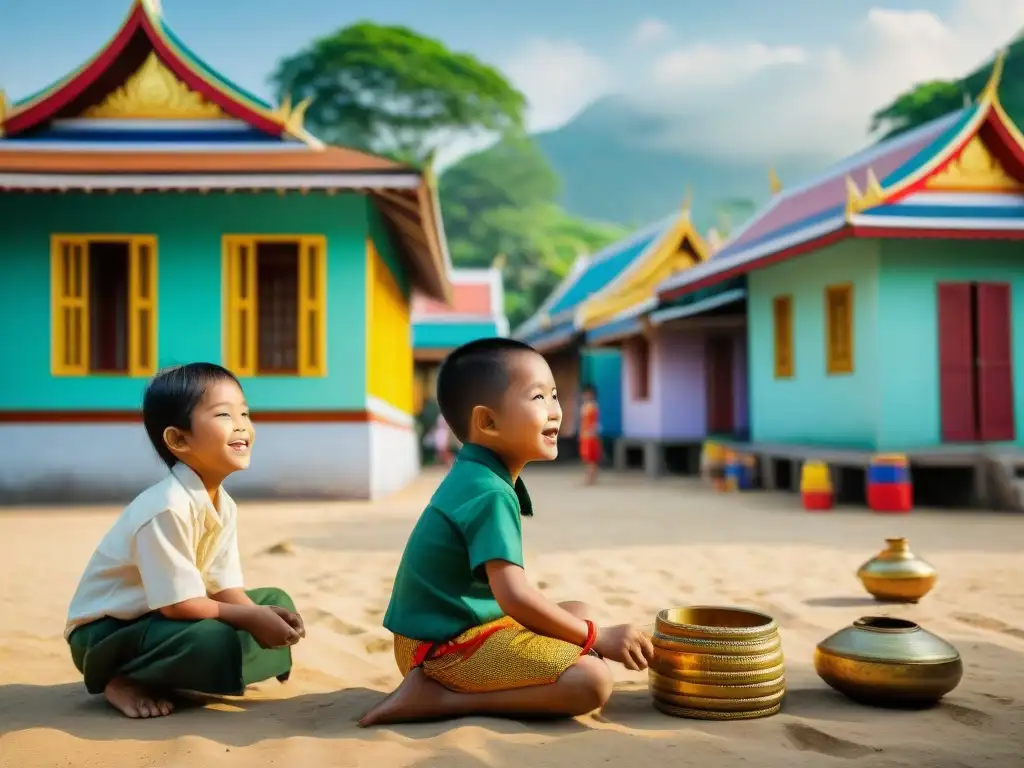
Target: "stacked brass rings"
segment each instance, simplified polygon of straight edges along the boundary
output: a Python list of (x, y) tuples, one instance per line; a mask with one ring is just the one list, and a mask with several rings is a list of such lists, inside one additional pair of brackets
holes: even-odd
[(750, 610), (703, 606), (663, 610), (657, 615), (653, 640), (655, 654), (649, 670), (649, 685), (656, 708), (669, 715), (709, 720), (730, 720), (762, 717), (778, 713), (785, 693), (784, 659), (777, 624), (770, 616)]

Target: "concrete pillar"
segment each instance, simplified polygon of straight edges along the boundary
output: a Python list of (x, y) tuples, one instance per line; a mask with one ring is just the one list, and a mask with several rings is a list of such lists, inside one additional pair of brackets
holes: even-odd
[(627, 439), (623, 437), (620, 437), (615, 440), (613, 448), (613, 466), (615, 470), (622, 471), (626, 469), (628, 464), (627, 457), (628, 446)]
[(775, 459), (768, 455), (763, 454), (759, 456), (759, 471), (761, 482), (761, 486), (764, 490), (773, 491), (777, 489)]
[(663, 475), (665, 470), (664, 453), (662, 446), (658, 441), (646, 441), (643, 446), (644, 466), (644, 470), (647, 475), (651, 477), (659, 477)]

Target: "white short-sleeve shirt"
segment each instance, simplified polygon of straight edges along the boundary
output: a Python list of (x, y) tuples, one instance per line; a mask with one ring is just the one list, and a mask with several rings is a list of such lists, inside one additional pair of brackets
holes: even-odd
[(102, 539), (86, 567), (70, 606), (65, 638), (78, 626), (105, 617), (132, 620), (152, 611), (187, 600), (243, 586), (237, 539), (237, 506), (222, 487), (219, 492), (217, 509), (213, 504), (199, 477), (185, 464), (177, 463), (166, 478), (144, 491), (125, 509)]

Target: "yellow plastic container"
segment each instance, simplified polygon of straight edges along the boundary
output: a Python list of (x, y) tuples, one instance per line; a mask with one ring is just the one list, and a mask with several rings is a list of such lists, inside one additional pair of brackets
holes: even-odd
[(808, 461), (803, 463), (801, 472), (800, 489), (801, 493), (831, 493), (833, 489), (828, 465), (824, 462), (818, 461)]

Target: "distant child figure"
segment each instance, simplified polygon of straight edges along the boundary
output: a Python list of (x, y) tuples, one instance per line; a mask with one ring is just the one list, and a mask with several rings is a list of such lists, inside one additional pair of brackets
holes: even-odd
[(450, 428), (442, 413), (439, 412), (432, 434), (435, 453), (438, 462), (443, 464), (447, 468), (451, 468), (453, 461), (453, 456), (451, 442), (452, 437)]
[(586, 476), (585, 483), (591, 485), (597, 483), (598, 468), (603, 452), (600, 431), (600, 417), (596, 389), (591, 384), (582, 389), (582, 404), (580, 414), (579, 445), (580, 457), (586, 468)]
[(455, 350), (443, 362), (438, 379), (438, 404), (463, 448), (411, 533), (398, 570), (383, 625), (394, 634), (395, 660), (405, 679), (398, 689), (362, 717), (361, 726), (473, 715), (516, 717), (581, 715), (605, 705), (614, 683), (604, 657), (634, 670), (645, 669), (654, 652), (649, 638), (630, 625), (596, 628), (582, 602), (554, 603), (530, 584), (523, 566), (522, 517), (533, 515), (532, 502), (520, 475), (527, 462), (556, 459), (561, 412), (551, 371), (541, 354), (521, 342), (499, 338), (474, 341)]
[(143, 423), (154, 448), (169, 470), (168, 475), (134, 499), (106, 533), (89, 561), (70, 606), (65, 634), (73, 660), (91, 694), (103, 694), (112, 706), (131, 718), (164, 716), (174, 710), (170, 695), (175, 689), (215, 695), (241, 695), (248, 684), (272, 678), (286, 681), (292, 666), (291, 647), (306, 633), (289, 595), (275, 588), (245, 590), (238, 551), (236, 505), (221, 484), (226, 477), (249, 466), (255, 434), (241, 386), (228, 370), (210, 363), (192, 363), (161, 372), (148, 384), (143, 403)]

